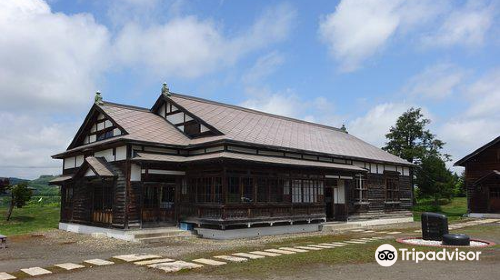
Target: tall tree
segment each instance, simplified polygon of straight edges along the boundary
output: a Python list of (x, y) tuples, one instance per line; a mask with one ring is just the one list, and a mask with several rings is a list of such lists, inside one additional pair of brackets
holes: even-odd
[(431, 121), (423, 116), (420, 108), (411, 108), (401, 115), (398, 119), (395, 125), (391, 127), (389, 133), (385, 135), (388, 141), (383, 149), (412, 163), (418, 163), (425, 157), (433, 155), (448, 157), (448, 155), (441, 155), (440, 151), (445, 143), (434, 136), (426, 127)]
[(420, 197), (432, 197), (434, 200), (435, 206), (439, 206), (439, 199), (445, 199), (449, 200), (454, 196), (455, 192), (456, 181), (451, 171), (447, 170), (444, 160), (436, 155), (430, 155), (423, 158), (419, 166), (416, 170), (415, 182), (418, 187), (418, 192)]
[(32, 194), (32, 190), (28, 187), (28, 183), (27, 182), (23, 182), (16, 185), (8, 187), (10, 189), (11, 197), (11, 201), (7, 214), (6, 220), (9, 221), (11, 217), (14, 207), (21, 208), (26, 205), (26, 204), (31, 198)]
[[(423, 197), (434, 197), (437, 201), (440, 198), (449, 198), (450, 190), (454, 189), (454, 182), (452, 174), (446, 167), (445, 162), (449, 160), (449, 155), (440, 153), (445, 143), (437, 138), (427, 127), (430, 123), (429, 119), (425, 118), (420, 108), (411, 108), (399, 117), (395, 125), (391, 127), (389, 133), (386, 134), (387, 142), (383, 149), (408, 161), (417, 165), (415, 169), (415, 182), (419, 188), (418, 194)], [(415, 196), (414, 197), (414, 203), (416, 203)]]

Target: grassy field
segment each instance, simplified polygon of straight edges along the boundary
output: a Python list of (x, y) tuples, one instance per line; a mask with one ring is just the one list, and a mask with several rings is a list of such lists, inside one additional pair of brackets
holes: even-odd
[(7, 222), (5, 218), (7, 213), (7, 207), (4, 206), (0, 207), (0, 234), (7, 235), (17, 235), (30, 233), (38, 231), (57, 228), (59, 219), (60, 208), (60, 204), (55, 202), (43, 204), (34, 202), (36, 203), (31, 203), (22, 208), (15, 208), (12, 215), (11, 220)]
[[(353, 244), (337, 249), (328, 249), (290, 255), (283, 255), (279, 257), (254, 260), (242, 263), (232, 263), (229, 265), (218, 267), (203, 267), (201, 270), (180, 272), (188, 274), (193, 273), (209, 274), (215, 277), (260, 279), (272, 278), (277, 275), (288, 275), (292, 278), (296, 272), (305, 268), (313, 269), (319, 266), (329, 266), (343, 264), (358, 264), (374, 262), (374, 253), (377, 247), (382, 244), (391, 244), (397, 248), (417, 248), (422, 251), (438, 251), (443, 248), (433, 247), (411, 246), (398, 243), (393, 239), (386, 239), (365, 244)], [(247, 252), (272, 248), (289, 247), (348, 240), (354, 237), (367, 236), (365, 235), (347, 233), (344, 235), (333, 235), (309, 236), (284, 240), (280, 242), (270, 243), (260, 246), (238, 248), (237, 252)], [(459, 231), (468, 234), (475, 238), (485, 239), (497, 241), (500, 231), (500, 227), (495, 225), (482, 225), (463, 229)], [(479, 249), (484, 252), (482, 259), (498, 262), (500, 258), (499, 252), (500, 246), (498, 245), (492, 247)], [(215, 255), (229, 255), (236, 251), (227, 251), (209, 252), (194, 254), (185, 258), (189, 260), (202, 257), (205, 258), (210, 258)], [(414, 235), (412, 227), (404, 230), (406, 236)], [(477, 249), (465, 248), (460, 250), (472, 251)]]
[(417, 205), (413, 207), (413, 212), (415, 221), (420, 221), (420, 216), (422, 212), (432, 212), (441, 213), (447, 215), (449, 221), (452, 221), (461, 219), (463, 215), (467, 213), (467, 202), (466, 197), (456, 197), (449, 202), (445, 200), (440, 201), (440, 204), (436, 207), (433, 200), (426, 199), (424, 200), (419, 200)]

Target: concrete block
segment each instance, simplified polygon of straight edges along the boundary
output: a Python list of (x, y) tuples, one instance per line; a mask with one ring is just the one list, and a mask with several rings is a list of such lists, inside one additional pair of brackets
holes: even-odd
[(300, 253), (310, 252), (307, 250), (302, 249), (287, 247), (280, 247), (282, 248), (278, 248), (283, 250), (290, 251)]
[(16, 277), (12, 275), (5, 272), (0, 272), (0, 280), (11, 280), (16, 279)]
[(213, 266), (219, 266), (227, 264), (228, 263), (224, 262), (208, 259), (202, 258), (198, 259), (191, 260), (194, 262), (208, 265)]
[(250, 259), (258, 259), (265, 258), (265, 256), (252, 254), (246, 253), (234, 253), (236, 254), (231, 254), (235, 256), (244, 257)]
[(230, 261), (235, 262), (245, 262), (249, 260), (247, 258), (232, 256), (224, 255), (220, 255), (218, 256), (214, 256), (214, 258), (216, 258)]
[(56, 264), (55, 266), (66, 270), (71, 270), (78, 269), (86, 267), (83, 265), (71, 263), (64, 263), (60, 264)]
[(43, 268), (39, 267), (33, 267), (29, 268), (24, 268), (20, 270), (27, 274), (31, 276), (39, 276), (48, 274), (52, 274), (52, 272)]
[(278, 249), (267, 249), (263, 251), (274, 253), (286, 255), (296, 254), (296, 252), (284, 250)]
[(111, 265), (115, 263), (110, 261), (99, 259), (89, 259), (91, 260), (86, 260), (83, 262), (92, 265), (100, 266)]
[(150, 254), (130, 254), (128, 255), (123, 255), (113, 256), (113, 258), (121, 260), (127, 262), (134, 262), (151, 259), (161, 258), (162, 256)]
[(174, 259), (166, 258), (160, 258), (162, 259), (157, 259), (149, 260), (134, 262), (135, 265), (149, 265), (163, 263), (169, 262), (173, 262), (175, 261)]
[(163, 270), (163, 271), (168, 273), (172, 272), (176, 272), (185, 269), (191, 269), (203, 267), (203, 265), (188, 262), (182, 261), (174, 261), (176, 262), (171, 262), (163, 263), (148, 265), (148, 267)]
[(281, 256), (281, 254), (274, 253), (262, 251), (252, 251), (254, 252), (249, 252), (252, 254), (266, 256), (272, 257)]

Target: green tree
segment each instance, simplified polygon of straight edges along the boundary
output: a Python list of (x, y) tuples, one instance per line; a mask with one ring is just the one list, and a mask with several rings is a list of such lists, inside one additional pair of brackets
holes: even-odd
[(451, 171), (446, 168), (445, 160), (435, 155), (430, 155), (430, 156), (423, 158), (419, 166), (415, 172), (416, 174), (415, 181), (418, 187), (419, 196), (424, 197), (433, 197), (436, 206), (438, 205), (440, 199), (444, 199), (451, 200), (455, 193), (455, 188), (456, 182)]
[[(449, 155), (443, 154), (441, 151), (445, 143), (437, 138), (427, 127), (430, 123), (429, 119), (425, 118), (420, 108), (411, 108), (399, 117), (395, 125), (391, 127), (389, 132), (386, 136), (387, 140), (385, 147), (383, 149), (408, 161), (416, 165), (415, 170), (414, 178), (418, 188), (418, 195), (422, 197), (433, 197), (438, 200), (441, 198), (449, 198), (453, 193), (455, 181), (451, 173), (446, 167), (445, 162), (449, 160)], [(417, 203), (414, 196), (414, 204)]]
[(24, 182), (13, 186), (9, 186), (8, 189), (10, 189), (11, 196), (11, 200), (9, 208), (7, 214), (6, 220), (9, 221), (11, 217), (14, 207), (21, 208), (26, 205), (26, 204), (31, 198), (32, 194), (32, 190), (28, 187), (28, 182)]
[(464, 170), (461, 174), (461, 175), (454, 173), (455, 187), (455, 196), (461, 197), (465, 197), (466, 196), (465, 177), (465, 173)]
[(429, 119), (424, 118), (420, 108), (411, 108), (401, 115), (398, 119), (395, 125), (391, 127), (389, 133), (385, 135), (388, 141), (383, 149), (412, 163), (418, 163), (425, 157), (431, 155), (444, 156), (447, 160), (449, 155), (441, 155), (440, 152), (445, 143), (434, 136), (426, 127), (430, 123)]

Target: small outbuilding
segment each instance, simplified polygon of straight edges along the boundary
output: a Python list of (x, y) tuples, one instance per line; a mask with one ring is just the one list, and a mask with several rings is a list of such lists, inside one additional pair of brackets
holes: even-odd
[(484, 145), (455, 163), (455, 166), (461, 166), (465, 167), (465, 181), (467, 193), (468, 209), (468, 213), (500, 213), (500, 136), (490, 142)]

